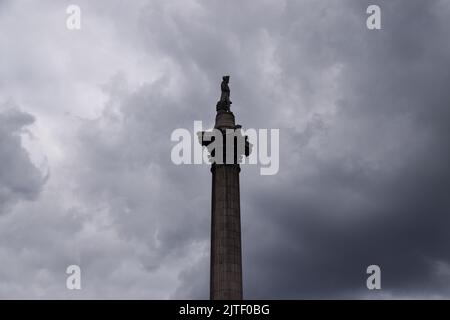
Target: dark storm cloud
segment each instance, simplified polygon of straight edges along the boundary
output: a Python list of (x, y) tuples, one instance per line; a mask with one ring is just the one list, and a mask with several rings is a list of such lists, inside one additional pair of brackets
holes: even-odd
[[(24, 111), (1, 112), (0, 169), (0, 208), (18, 202), (14, 214), (3, 215), (0, 225), (2, 261), (7, 261), (0, 272), (1, 297), (135, 298), (207, 298), (209, 274), (210, 173), (207, 166), (175, 166), (170, 160), (172, 129), (185, 128), (192, 130), (194, 120), (203, 120), (205, 128), (212, 125), (221, 76), (230, 73), (232, 109), (243, 128), (280, 128), (280, 172), (274, 176), (260, 176), (258, 168), (244, 165), (241, 174), (241, 205), (243, 227), (244, 292), (245, 298), (380, 297), (448, 297), (450, 282), (449, 201), (446, 193), (450, 186), (449, 164), (450, 50), (447, 28), (450, 7), (447, 1), (226, 1), (182, 1), (177, 2), (159, 1), (139, 1), (124, 5), (119, 1), (79, 2), (85, 19), (80, 33), (68, 33), (59, 27), (63, 10), (59, 5), (43, 5), (38, 9), (10, 2), (12, 13), (28, 12), (26, 31), (12, 47), (0, 38), (12, 63), (3, 66), (0, 80), (7, 93), (36, 108), (31, 112), (45, 128), (37, 128), (52, 174), (39, 198), (43, 178), (31, 162), (17, 135), (35, 119)], [(84, 274), (83, 290), (78, 294), (64, 290), (64, 268), (73, 262), (81, 265)], [(371, 264), (381, 265), (383, 290), (376, 293), (366, 290), (366, 267)], [(382, 31), (370, 31), (365, 27), (367, 5), (380, 4), (382, 11)], [(12, 19), (2, 19), (5, 31), (23, 28)], [(18, 81), (17, 73), (27, 74), (26, 82)]]
[[(446, 13), (449, 5), (441, 1), (423, 2), (380, 2), (383, 15), (383, 30), (374, 34), (356, 24), (341, 39), (339, 27), (326, 37), (338, 40), (331, 46), (319, 40), (314, 45), (313, 51), (332, 56), (334, 61), (342, 64), (342, 73), (338, 80), (342, 91), (336, 104), (337, 111), (332, 124), (328, 125), (321, 137), (327, 142), (321, 148), (331, 147), (333, 151), (322, 158), (304, 150), (297, 165), (313, 160), (314, 176), (303, 179), (292, 166), (282, 168), (289, 171), (283, 185), (286, 190), (281, 196), (268, 188), (253, 193), (252, 202), (258, 209), (259, 228), (272, 229), (272, 236), (253, 247), (254, 240), (260, 232), (246, 236), (248, 247), (247, 274), (248, 293), (260, 297), (270, 297), (275, 292), (284, 297), (340, 297), (377, 296), (367, 292), (365, 286), (365, 268), (371, 264), (379, 264), (382, 270), (383, 294), (403, 297), (448, 296), (450, 283), (448, 276), (436, 273), (437, 262), (449, 264), (448, 231), (450, 210), (447, 191), (450, 186), (450, 171), (448, 163), (450, 146), (448, 125), (450, 98), (448, 91), (450, 61)], [(353, 15), (364, 8), (363, 4), (354, 6)], [(292, 144), (300, 140), (298, 136), (293, 136)], [(296, 73), (292, 63), (289, 71)], [(283, 59), (284, 64), (289, 65), (289, 59)], [(260, 221), (267, 219), (267, 225)]]
[[(297, 2), (252, 4), (240, 11), (218, 2), (193, 4), (182, 9), (162, 3), (147, 5), (139, 21), (144, 42), (150, 53), (158, 52), (168, 59), (178, 71), (150, 85), (140, 87), (136, 92), (123, 94), (105, 110), (118, 106), (118, 131), (108, 132), (101, 126), (87, 125), (81, 136), (90, 170), (80, 177), (85, 192), (108, 203), (122, 235), (151, 245), (154, 233), (160, 243), (154, 254), (140, 259), (148, 268), (161, 268), (173, 252), (183, 255), (186, 245), (208, 240), (209, 181), (206, 168), (173, 166), (167, 159), (170, 149), (166, 139), (174, 128), (191, 126), (193, 120), (210, 120), (218, 90), (215, 86), (223, 73), (232, 73), (233, 108), (244, 126), (281, 129), (281, 172), (275, 177), (259, 177), (253, 168), (244, 168), (242, 183), (245, 292), (247, 298), (365, 297), (377, 296), (365, 288), (367, 265), (376, 264), (382, 267), (383, 297), (446, 295), (445, 280), (437, 278), (436, 265), (448, 263), (446, 231), (448, 204), (445, 198), (449, 174), (445, 161), (448, 157), (446, 91), (448, 58), (445, 34), (445, 16), (439, 8), (443, 2), (382, 2), (383, 30), (372, 33), (365, 28), (367, 2), (342, 2)], [(203, 258), (180, 274), (181, 285), (175, 294), (179, 297), (207, 297), (205, 276), (208, 260)], [(106, 128), (114, 128), (114, 116), (105, 113)], [(148, 165), (151, 169), (148, 182), (142, 175)], [(123, 216), (127, 210), (135, 214)]]
[[(268, 184), (260, 183), (263, 178), (245, 175), (243, 179), (243, 199), (244, 251), (247, 297), (327, 297), (346, 296), (357, 297), (368, 295), (365, 286), (366, 266), (379, 263), (383, 272), (383, 283), (386, 295), (413, 296), (446, 294), (444, 288), (435, 287), (435, 261), (447, 261), (444, 247), (447, 206), (445, 199), (448, 173), (446, 162), (448, 158), (446, 93), (448, 56), (444, 10), (449, 7), (443, 2), (377, 2), (382, 7), (383, 31), (371, 32), (365, 26), (367, 2), (304, 2), (264, 3), (239, 13), (217, 3), (202, 5), (195, 15), (165, 7), (149, 7), (141, 21), (150, 30), (161, 29), (159, 33), (146, 32), (149, 48), (162, 50), (180, 67), (186, 79), (200, 71), (213, 83), (223, 69), (233, 75), (233, 95), (238, 102), (234, 107), (244, 125), (268, 127), (277, 126), (282, 129), (282, 172)], [(330, 99), (336, 111), (322, 113), (316, 100), (326, 93), (328, 82), (336, 88)], [(298, 109), (308, 110), (303, 115), (311, 120), (300, 119), (297, 128), (279, 114), (290, 108), (293, 115), (302, 116)], [(296, 105), (288, 99), (289, 94), (298, 99)], [(163, 21), (154, 18), (163, 12)], [(334, 69), (337, 75), (329, 82)], [(308, 148), (310, 141), (316, 147)]]

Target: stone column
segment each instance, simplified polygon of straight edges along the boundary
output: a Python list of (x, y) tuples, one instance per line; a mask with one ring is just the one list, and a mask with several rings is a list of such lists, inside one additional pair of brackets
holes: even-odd
[(211, 231), (211, 268), (210, 266), (211, 277), (210, 298), (213, 300), (238, 300), (242, 299), (242, 276), (241, 243), (240, 202), (239, 179), (240, 168), (238, 164), (213, 164), (211, 169), (212, 175), (212, 208)]
[[(211, 251), (210, 274), (210, 299), (215, 300), (239, 300), (243, 299), (242, 280), (240, 197), (239, 176), (241, 159), (250, 154), (252, 145), (248, 141), (247, 137), (241, 134), (241, 126), (235, 124), (235, 116), (230, 110), (230, 99), (217, 102), (215, 125), (223, 144), (217, 148), (222, 148), (222, 160), (211, 139), (204, 138), (212, 132), (198, 132), (199, 141), (202, 145), (207, 147), (211, 157), (212, 187), (211, 226)], [(226, 158), (228, 150), (231, 159)], [(232, 158), (231, 153), (235, 154)]]

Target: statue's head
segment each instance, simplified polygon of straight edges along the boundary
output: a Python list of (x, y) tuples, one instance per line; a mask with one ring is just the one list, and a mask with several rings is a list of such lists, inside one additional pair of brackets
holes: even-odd
[(223, 80), (228, 83), (229, 81), (230, 76), (226, 75), (228, 76), (223, 76)]

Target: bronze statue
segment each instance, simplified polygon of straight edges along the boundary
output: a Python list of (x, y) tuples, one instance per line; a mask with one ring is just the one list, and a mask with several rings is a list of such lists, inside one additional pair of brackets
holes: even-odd
[(221, 84), (221, 95), (220, 100), (217, 104), (217, 110), (223, 110), (230, 111), (230, 106), (232, 102), (230, 100), (230, 89), (228, 85), (230, 76), (223, 76), (223, 80)]

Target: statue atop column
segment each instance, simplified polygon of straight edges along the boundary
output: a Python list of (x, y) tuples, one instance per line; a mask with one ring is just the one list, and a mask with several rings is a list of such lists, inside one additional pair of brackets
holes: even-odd
[(230, 99), (229, 76), (224, 76), (221, 85), (221, 94), (220, 99), (217, 103), (217, 111), (213, 130), (197, 132), (200, 144), (206, 147), (211, 165), (212, 181), (211, 216), (210, 277), (210, 299), (215, 300), (242, 300), (243, 296), (242, 289), (242, 261), (241, 238), (240, 185), (240, 164), (244, 162), (244, 158), (250, 155), (253, 145), (248, 141), (248, 137), (242, 132), (242, 127), (236, 124), (234, 115), (230, 110), (231, 103)]
[(230, 76), (223, 76), (222, 78), (223, 80), (221, 84), (221, 94), (220, 101), (217, 102), (216, 111), (222, 110), (230, 112), (230, 106), (232, 102), (230, 100), (230, 89), (228, 85)]

